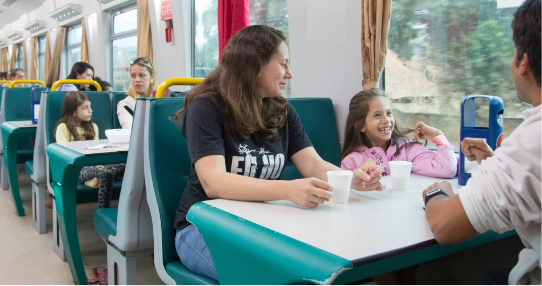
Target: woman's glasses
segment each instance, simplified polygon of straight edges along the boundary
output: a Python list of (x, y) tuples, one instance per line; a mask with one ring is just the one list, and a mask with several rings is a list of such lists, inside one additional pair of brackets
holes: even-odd
[(136, 63), (140, 63), (152, 65), (153, 67), (152, 62), (149, 57), (137, 57), (139, 58), (135, 58), (131, 59), (129, 63), (130, 65), (131, 66)]

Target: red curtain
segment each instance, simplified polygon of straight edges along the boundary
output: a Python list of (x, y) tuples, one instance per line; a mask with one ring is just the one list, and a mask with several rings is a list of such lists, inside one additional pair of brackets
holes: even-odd
[(221, 57), (224, 48), (228, 41), (236, 32), (245, 27), (249, 26), (249, 14), (250, 10), (249, 0), (218, 0), (218, 19), (219, 41), (219, 57)]

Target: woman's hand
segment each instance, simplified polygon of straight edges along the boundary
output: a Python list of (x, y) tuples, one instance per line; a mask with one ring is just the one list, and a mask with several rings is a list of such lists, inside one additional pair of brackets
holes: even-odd
[(361, 164), (359, 168), (353, 171), (352, 188), (358, 191), (381, 191), (385, 189), (385, 185), (380, 182), (381, 178), (381, 175), (383, 171), (383, 167), (375, 164), (375, 162), (371, 159), (367, 159)]
[(494, 155), (494, 153), (490, 146), (482, 139), (471, 139), (465, 138), (461, 143), (461, 149), (464, 154), (465, 158), (471, 161), (477, 160), (475, 161), (479, 164), (481, 164), (481, 161), (486, 159)]
[(424, 122), (420, 121), (415, 126), (415, 136), (414, 141), (418, 141), (422, 139), (429, 141), (430, 141), (435, 137), (439, 135), (444, 135), (444, 133), (438, 129), (432, 127), (425, 124)]
[(291, 181), (291, 190), (288, 190), (288, 200), (300, 206), (310, 208), (314, 208), (323, 203), (327, 201), (333, 197), (332, 191), (332, 187), (326, 182), (316, 178), (305, 178)]

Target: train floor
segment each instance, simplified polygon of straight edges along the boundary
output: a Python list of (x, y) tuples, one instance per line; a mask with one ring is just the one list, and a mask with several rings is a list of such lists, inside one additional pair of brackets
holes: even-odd
[[(0, 284), (23, 284), (27, 285), (46, 284), (68, 285), (74, 283), (67, 261), (63, 263), (53, 250), (52, 217), (52, 210), (47, 209), (47, 233), (39, 235), (33, 227), (31, 217), (31, 180), (25, 175), (23, 165), (19, 165), (19, 180), (21, 193), (26, 216), (19, 217), (10, 198), (9, 191), (0, 191)], [(83, 261), (87, 274), (92, 273), (92, 268), (99, 266), (107, 266), (106, 246), (94, 229), (93, 220), (93, 212), (97, 207), (97, 203), (89, 203), (77, 206), (78, 231)], [(158, 276), (155, 269), (153, 260), (150, 254), (137, 256), (137, 284), (148, 285), (164, 284)], [(113, 201), (111, 206), (116, 208), (118, 201)]]

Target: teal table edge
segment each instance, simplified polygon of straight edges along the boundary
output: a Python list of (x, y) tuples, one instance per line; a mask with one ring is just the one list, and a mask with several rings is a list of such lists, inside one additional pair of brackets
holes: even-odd
[(253, 223), (207, 204), (200, 202), (191, 207), (187, 215), (187, 219), (198, 228), (208, 246), (215, 264), (221, 284), (347, 284), (367, 278), (442, 257), (461, 251), (505, 238), (517, 234), (514, 230), (501, 234), (490, 231), (476, 236), (462, 243), (451, 245), (440, 245), (434, 239), (402, 249), (365, 258), (358, 260), (350, 261)]
[(353, 267), (351, 261), (268, 229), (204, 203), (200, 202), (192, 206), (187, 215), (187, 219), (198, 228), (209, 248), (218, 273), (220, 284), (331, 284), (337, 276)]
[(46, 146), (46, 152), (49, 159), (49, 166), (52, 177), (52, 181), (55, 197), (58, 224), (68, 263), (75, 283), (81, 285), (87, 285), (88, 283), (82, 259), (77, 232), (76, 215), (76, 198), (79, 173), (83, 167), (108, 164), (125, 163), (127, 158), (127, 152), (109, 154), (86, 156), (83, 154), (55, 143)]
[(339, 285), (353, 282), (374, 276), (386, 273), (410, 266), (429, 261), (472, 248), (512, 236), (518, 234), (513, 230), (501, 234), (491, 231), (478, 235), (464, 242), (458, 244), (444, 245), (439, 244), (433, 239), (404, 249), (400, 249), (392, 252), (380, 254), (373, 257), (368, 257), (360, 261), (354, 261), (354, 268), (346, 271), (336, 279), (333, 283)]
[(18, 215), (21, 216), (25, 216), (25, 212), (23, 207), (19, 189), (17, 167), (17, 149), (20, 136), (36, 134), (36, 126), (21, 128), (8, 122), (4, 122), (1, 126), (1, 129), (4, 147), (4, 151), (5, 167), (7, 168), (10, 194), (12, 198)]

